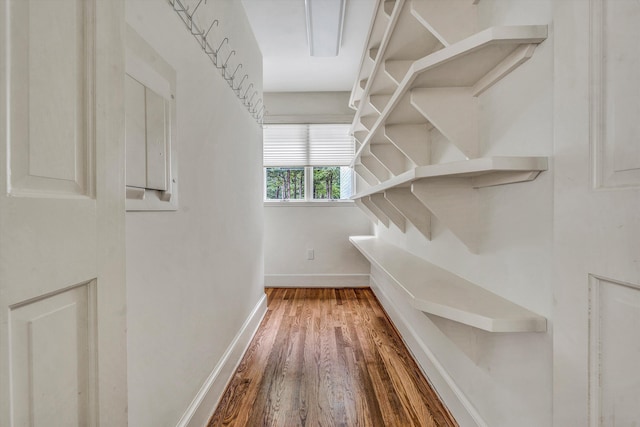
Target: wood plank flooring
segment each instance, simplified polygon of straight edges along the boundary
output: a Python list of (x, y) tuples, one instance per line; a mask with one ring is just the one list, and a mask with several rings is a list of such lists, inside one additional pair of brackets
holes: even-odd
[(284, 426), (398, 426), (450, 427), (458, 426), (429, 385), (370, 289), (275, 289), (267, 289), (268, 312), (228, 387), (208, 426)]

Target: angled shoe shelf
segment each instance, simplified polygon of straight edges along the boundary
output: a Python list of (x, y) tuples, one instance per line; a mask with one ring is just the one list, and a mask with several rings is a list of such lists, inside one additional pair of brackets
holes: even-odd
[(539, 173), (548, 169), (547, 157), (488, 157), (447, 163), (419, 166), (402, 174), (389, 179), (355, 194), (352, 198), (359, 198), (363, 196), (383, 192), (389, 189), (399, 187), (407, 187), (415, 181), (442, 178), (466, 178), (469, 188), (478, 188), (530, 181), (536, 178)]
[(395, 176), (402, 174), (414, 166), (409, 160), (396, 146), (385, 139), (384, 142), (372, 144), (369, 147), (371, 154), (377, 158), (380, 162), (384, 164), (391, 174)]
[(384, 196), (421, 234), (429, 240), (431, 240), (431, 213), (419, 199), (412, 193), (410, 188), (397, 187), (384, 191)]
[(354, 166), (354, 170), (367, 184), (371, 185), (375, 185), (379, 183), (378, 179), (365, 167), (360, 163), (355, 165)]
[[(370, 142), (372, 135), (381, 127), (387, 124), (387, 120), (393, 113), (396, 108), (405, 102), (408, 94), (411, 103), (425, 118), (426, 122), (439, 129), (438, 124), (443, 125), (445, 137), (452, 132), (451, 121), (464, 126), (465, 115), (456, 112), (455, 108), (459, 107), (467, 111), (475, 109), (476, 97), (508, 74), (532, 56), (535, 46), (546, 38), (547, 26), (508, 26), (489, 28), (413, 62), (376, 121), (370, 125), (368, 137), (363, 141), (360, 150)], [(463, 153), (477, 154), (477, 148), (469, 148), (477, 144), (477, 135), (470, 135), (474, 140), (461, 142)], [(438, 102), (445, 102), (448, 110), (434, 118), (435, 112), (431, 105)], [(442, 124), (445, 115), (452, 116)], [(460, 141), (455, 139), (454, 144)]]
[(362, 165), (380, 182), (385, 182), (390, 179), (391, 175), (387, 167), (374, 156), (369, 152), (369, 154), (361, 156), (360, 160)]
[[(479, 195), (476, 189), (485, 187), (531, 181), (547, 168), (547, 159), (543, 157), (491, 157), (449, 163), (420, 166), (375, 185), (354, 195), (353, 199), (364, 199), (378, 201), (383, 197), (408, 221), (414, 225), (425, 237), (430, 238), (430, 219), (432, 214), (447, 227), (473, 253), (477, 252), (479, 243), (478, 235), (479, 225)], [(391, 218), (389, 211), (383, 208), (381, 202), (376, 205), (382, 210), (386, 217)], [(397, 221), (393, 221), (399, 228), (404, 229)]]
[(418, 310), (490, 332), (543, 332), (547, 330), (545, 318), (524, 308), (419, 257), (372, 236), (351, 236), (350, 241), (371, 263), (379, 268), (405, 295), (412, 306)]
[[(378, 109), (385, 106), (379, 104), (374, 107), (370, 102), (370, 95), (391, 95), (397, 88), (398, 81), (393, 75), (385, 72), (386, 62), (398, 60), (411, 62), (443, 47), (440, 41), (413, 13), (412, 3), (420, 3), (424, 0), (395, 0), (381, 2), (372, 22), (367, 45), (361, 61), (359, 84), (353, 88), (350, 104), (356, 111), (354, 123), (359, 123), (359, 117), (369, 115), (372, 109)], [(359, 130), (356, 125), (351, 131)], [(411, 43), (406, 42), (411, 39)]]
[(374, 194), (369, 196), (371, 201), (388, 217), (391, 222), (392, 222), (404, 233), (406, 229), (406, 221), (404, 215), (392, 204), (385, 198), (384, 194)]
[[(480, 158), (478, 96), (532, 57), (536, 46), (547, 38), (547, 25), (505, 26), (477, 30), (477, 0), (394, 0), (381, 1), (372, 24), (359, 75), (352, 91), (351, 104), (356, 110), (352, 130), (356, 146), (356, 153), (352, 162), (355, 172), (371, 187), (359, 190), (353, 198), (373, 218), (387, 226), (392, 223), (404, 231), (407, 221), (430, 240), (432, 214), (473, 252), (477, 251), (479, 226), (479, 188), (534, 180), (547, 166), (547, 159), (539, 157), (502, 157)], [(431, 139), (440, 141), (440, 137), (456, 148), (469, 160), (431, 165)]]
[(355, 204), (365, 213), (374, 224), (378, 224), (378, 218), (375, 214), (375, 213), (370, 210), (361, 199), (357, 199), (353, 201), (355, 202)]
[(421, 166), (430, 164), (431, 153), (429, 125), (423, 124), (397, 124), (395, 125), (386, 125), (384, 128), (384, 136), (395, 146), (416, 166)]
[(434, 35), (445, 47), (450, 45), (472, 35), (475, 31), (476, 18), (477, 12), (474, 6), (476, 2), (455, 1), (453, 2), (429, 1), (413, 1), (411, 4), (411, 14)]
[(377, 205), (372, 201), (370, 195), (359, 199), (359, 200), (367, 209), (370, 212), (381, 222), (388, 228), (390, 223), (389, 218), (383, 211), (379, 209)]

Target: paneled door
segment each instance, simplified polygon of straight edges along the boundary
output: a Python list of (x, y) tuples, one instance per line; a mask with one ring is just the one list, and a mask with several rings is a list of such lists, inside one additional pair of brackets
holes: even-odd
[(555, 61), (554, 110), (555, 241), (554, 246), (555, 271), (553, 328), (554, 340), (554, 425), (560, 427), (640, 426), (640, 46), (640, 0), (554, 0)]
[(0, 426), (126, 426), (126, 359), (124, 261), (124, 130), (123, 5), (121, 0), (0, 0)]

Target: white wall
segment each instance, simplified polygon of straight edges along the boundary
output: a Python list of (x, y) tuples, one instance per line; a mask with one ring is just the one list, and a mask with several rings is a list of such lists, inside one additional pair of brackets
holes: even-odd
[[(323, 202), (311, 207), (308, 202), (302, 206), (280, 206), (266, 205), (265, 210), (265, 286), (306, 286), (310, 287), (347, 286), (364, 286), (368, 285), (369, 263), (348, 241), (349, 235), (366, 235), (371, 233), (371, 225), (365, 214), (352, 204), (337, 206)], [(265, 93), (267, 108), (266, 123), (304, 123), (351, 122), (354, 112), (348, 108), (349, 92), (290, 92), (290, 93)], [(307, 249), (314, 249), (314, 260), (307, 260)]]
[[(371, 226), (366, 216), (356, 206), (351, 205), (347, 207), (310, 206), (292, 207), (270, 206), (265, 208), (265, 286), (334, 286), (339, 287), (368, 285), (369, 263), (348, 241), (349, 235), (367, 235), (371, 233)], [(307, 260), (307, 249), (314, 249), (314, 260)]]
[[(551, 425), (552, 354), (551, 317), (552, 310), (553, 174), (551, 170), (543, 173), (533, 182), (481, 189), (481, 241), (478, 254), (473, 254), (441, 223), (433, 219), (432, 241), (428, 241), (410, 225), (405, 235), (392, 225), (387, 229), (382, 225), (376, 226), (376, 233), (385, 240), (392, 242), (499, 295), (548, 318), (549, 333), (494, 334), (413, 310), (380, 272), (373, 270), (374, 287), (408, 341), (440, 393), (463, 425), (472, 418), (464, 413), (477, 413), (479, 425), (533, 427)], [(528, 155), (553, 156), (553, 112), (553, 37), (551, 25), (549, 38), (537, 48), (532, 59), (480, 96), (481, 155)], [(551, 0), (484, 0), (479, 3), (480, 27), (485, 28), (492, 25), (551, 24)], [(433, 146), (434, 162), (445, 162), (464, 158), (458, 151), (441, 142)]]
[[(177, 123), (179, 206), (178, 212), (127, 212), (127, 258), (129, 426), (175, 426), (179, 421), (214, 368), (219, 367), (232, 341), (263, 296), (263, 214), (261, 184), (262, 131), (213, 66), (167, 2), (163, 0), (127, 0), (126, 20), (177, 72)], [(261, 56), (239, 1), (207, 2), (207, 7), (215, 7), (220, 24), (217, 37), (227, 36), (253, 82), (261, 87)]]
[(335, 123), (349, 123), (353, 120), (354, 112), (348, 105), (350, 92), (266, 92), (265, 97), (265, 102), (267, 106), (265, 122), (274, 123), (320, 123), (324, 122)]

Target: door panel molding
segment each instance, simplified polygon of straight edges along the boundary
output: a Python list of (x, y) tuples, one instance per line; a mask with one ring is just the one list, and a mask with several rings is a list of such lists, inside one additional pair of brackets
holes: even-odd
[(7, 185), (10, 194), (16, 196), (51, 197), (93, 197), (94, 131), (95, 104), (93, 98), (95, 74), (94, 48), (95, 32), (95, 1), (71, 0), (55, 1), (29, 0), (9, 2), (7, 6), (11, 23), (7, 43), (10, 95), (7, 99), (9, 118), (7, 149), (11, 167)]
[[(590, 134), (592, 154), (592, 177), (594, 188), (602, 190), (640, 187), (640, 124), (637, 118), (640, 114), (640, 106), (629, 93), (640, 94), (640, 81), (636, 78), (640, 71), (640, 54), (637, 49), (623, 49), (629, 46), (628, 39), (640, 39), (640, 32), (633, 14), (627, 12), (628, 2), (609, 0), (590, 0), (590, 32), (589, 61), (591, 81), (590, 88), (590, 116), (591, 130)], [(625, 40), (620, 39), (624, 33)], [(636, 37), (630, 37), (631, 32)]]
[(10, 400), (12, 425), (44, 425), (54, 419), (58, 425), (73, 426), (96, 425), (97, 373), (97, 353), (95, 349), (97, 320), (96, 315), (96, 279), (51, 294), (38, 297), (9, 307), (10, 338), (9, 343), (11, 381)]
[(640, 342), (640, 285), (602, 277), (590, 274), (589, 279), (589, 427), (609, 426), (615, 424), (626, 425), (635, 419), (640, 401), (640, 374), (637, 368), (637, 361), (640, 357), (640, 346), (628, 344)]
[(124, 154), (124, 0), (0, 0), (0, 181), (0, 350), (0, 426), (45, 425), (119, 426), (127, 424)]

